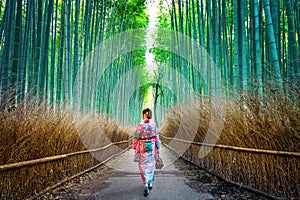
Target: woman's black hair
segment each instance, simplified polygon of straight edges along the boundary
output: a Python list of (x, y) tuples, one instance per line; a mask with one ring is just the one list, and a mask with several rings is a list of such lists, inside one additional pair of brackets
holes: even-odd
[(144, 109), (142, 113), (144, 114), (142, 115), (146, 114), (146, 118), (149, 119), (153, 118), (152, 117), (152, 113), (151, 109), (147, 108), (145, 109)]

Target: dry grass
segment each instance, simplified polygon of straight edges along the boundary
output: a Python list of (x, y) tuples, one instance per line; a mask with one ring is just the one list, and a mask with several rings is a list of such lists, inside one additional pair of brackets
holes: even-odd
[[(17, 108), (10, 111), (6, 110), (0, 113), (0, 165), (19, 162), (80, 151), (88, 149), (103, 147), (111, 142), (121, 141), (129, 139), (126, 129), (120, 129), (116, 123), (106, 117), (89, 115), (79, 116), (67, 110), (63, 111), (56, 109), (48, 109), (45, 105), (41, 104), (37, 105), (35, 101), (21, 103)], [(67, 177), (80, 172), (100, 162), (90, 154), (83, 154), (78, 156), (74, 156), (63, 160), (16, 169), (8, 171), (0, 171), (1, 184), (0, 187), (0, 199), (22, 199), (31, 195)], [(115, 148), (99, 152), (101, 156), (96, 157), (105, 160), (120, 149)], [(99, 134), (99, 128), (101, 128), (106, 136)], [(126, 145), (119, 145), (125, 149)], [(86, 141), (90, 141), (88, 147)]]
[(79, 151), (86, 149), (81, 137), (78, 136), (78, 128), (81, 132), (85, 132), (87, 137), (89, 137), (84, 139), (93, 141), (93, 145), (95, 148), (104, 146), (103, 142), (100, 137), (99, 132), (97, 128), (101, 127), (109, 140), (113, 142), (129, 139), (129, 136), (126, 132), (121, 130), (116, 123), (109, 119), (98, 116), (96, 118), (91, 115), (88, 115), (77, 117), (78, 122), (77, 128), (75, 125), (75, 118), (73, 114), (67, 110), (62, 112), (54, 109), (50, 110), (42, 106), (35, 107), (26, 105), (23, 104), (16, 109), (10, 112), (3, 111), (0, 115), (0, 139), (1, 143), (0, 148), (0, 165), (11, 163), (29, 160)]
[[(270, 95), (264, 99), (262, 104), (255, 98), (249, 96), (240, 100), (227, 99), (226, 104), (223, 108), (226, 115), (222, 132), (216, 144), (259, 149), (287, 151), (294, 152), (300, 152), (300, 115), (299, 102), (296, 103), (287, 98), (276, 95)], [(215, 173), (224, 178), (259, 190), (278, 197), (295, 198), (300, 198), (300, 158), (290, 156), (261, 154), (237, 151), (215, 148), (203, 159), (198, 157), (200, 146), (195, 145), (191, 145), (182, 156), (187, 159)], [(188, 122), (199, 122), (197, 133), (194, 142), (203, 142), (208, 130), (209, 124), (211, 119), (213, 100), (203, 100), (188, 106), (180, 106), (171, 111), (160, 129), (161, 134), (171, 137), (175, 136), (180, 126), (189, 133), (190, 129)], [(180, 150), (181, 142), (173, 142), (173, 148)], [(190, 114), (184, 116), (184, 120), (180, 119), (183, 111)], [(219, 127), (211, 127), (214, 131)], [(219, 137), (216, 135), (211, 135), (212, 138)], [(212, 123), (213, 126), (219, 123)]]

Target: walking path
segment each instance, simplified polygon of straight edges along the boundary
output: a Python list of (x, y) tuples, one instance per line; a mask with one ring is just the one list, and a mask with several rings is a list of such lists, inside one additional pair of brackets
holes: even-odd
[(133, 162), (133, 151), (131, 150), (113, 159), (95, 171), (87, 174), (88, 178), (80, 178), (41, 197), (38, 199), (74, 199), (117, 200), (136, 200), (140, 199), (159, 200), (175, 200), (190, 199), (197, 200), (214, 199), (212, 195), (200, 192), (188, 186), (189, 180), (183, 176), (185, 175), (173, 164), (178, 158), (168, 150), (166, 148), (162, 148), (161, 153), (161, 157), (163, 158), (165, 166), (163, 169), (155, 171), (155, 179), (153, 183), (153, 188), (147, 198), (143, 196), (143, 186), (137, 164)]
[(155, 171), (155, 178), (152, 189), (147, 197), (143, 197), (143, 186), (137, 164), (133, 162), (133, 150), (128, 151), (116, 157), (104, 165), (84, 175), (77, 178), (50, 192), (49, 192), (37, 199), (62, 199), (115, 200), (137, 200), (141, 199), (158, 200), (185, 200), (236, 199), (242, 200), (247, 199), (255, 199), (257, 200), (268, 199), (233, 186), (215, 177), (203, 170), (180, 159), (166, 148), (162, 148), (161, 155), (164, 161), (165, 165), (163, 169)]
[[(207, 193), (201, 193), (191, 188), (186, 184), (189, 180), (185, 178), (182, 172), (173, 165), (173, 161), (177, 158), (164, 148), (161, 153), (161, 157), (162, 157), (164, 161), (166, 166), (160, 170), (156, 170), (155, 175), (155, 179), (153, 184), (153, 188), (150, 193), (147, 199), (162, 199), (166, 200), (168, 199), (173, 200), (178, 199), (191, 199), (195, 200), (197, 199), (201, 200), (210, 199), (214, 199), (213, 196)], [(108, 163), (109, 166), (114, 168), (119, 171), (124, 171), (113, 177), (108, 178), (108, 182), (112, 183), (110, 186), (104, 189), (97, 194), (95, 198), (100, 199), (146, 199), (143, 196), (143, 186), (139, 172), (138, 168), (137, 163), (132, 162), (133, 158), (133, 151), (129, 151)]]

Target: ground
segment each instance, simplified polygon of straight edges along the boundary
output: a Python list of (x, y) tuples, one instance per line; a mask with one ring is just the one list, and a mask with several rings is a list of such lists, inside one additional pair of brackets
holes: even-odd
[(91, 172), (76, 178), (56, 189), (45, 194), (37, 199), (87, 199), (91, 200), (110, 199), (114, 200), (117, 199), (157, 199), (168, 200), (166, 199), (179, 200), (186, 199), (191, 200), (230, 199), (266, 200), (267, 198), (258, 195), (230, 184), (187, 162), (180, 158), (172, 157), (170, 152), (165, 149), (161, 156), (165, 162), (165, 167), (161, 170), (156, 170), (155, 175), (155, 180), (151, 191), (148, 197), (143, 197), (143, 185), (138, 171), (137, 164), (132, 162), (133, 156), (133, 152), (129, 151), (96, 169)]

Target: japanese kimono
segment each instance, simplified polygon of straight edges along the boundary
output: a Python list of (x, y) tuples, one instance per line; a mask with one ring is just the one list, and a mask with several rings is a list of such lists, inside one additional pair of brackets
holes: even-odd
[(159, 134), (158, 133), (156, 125), (152, 122), (148, 120), (145, 120), (138, 124), (134, 135), (134, 139), (132, 147), (135, 151), (140, 153), (140, 158), (138, 163), (139, 169), (143, 183), (146, 184), (151, 184), (154, 179), (155, 160), (157, 160), (158, 156), (157, 152), (160, 148)]

